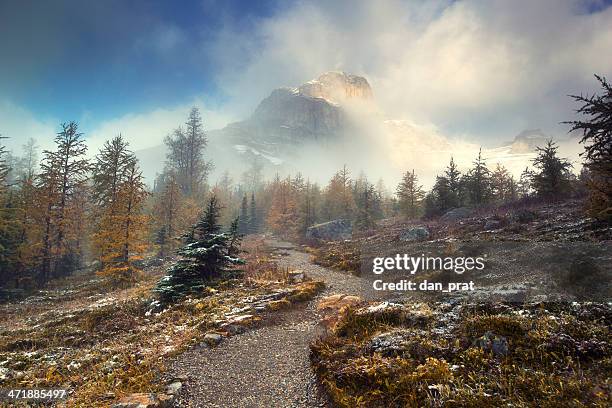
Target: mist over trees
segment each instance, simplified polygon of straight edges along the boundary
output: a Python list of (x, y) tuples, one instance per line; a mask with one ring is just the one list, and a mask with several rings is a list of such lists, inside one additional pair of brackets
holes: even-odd
[[(262, 164), (256, 157), (249, 165), (249, 169), (235, 181), (227, 170), (213, 185), (208, 178), (213, 163), (207, 156), (207, 139), (200, 112), (195, 108), (190, 111), (185, 124), (176, 128), (165, 140), (168, 149), (167, 160), (150, 189), (144, 183), (136, 157), (121, 134), (107, 141), (90, 161), (87, 157), (87, 145), (75, 122), (64, 123), (55, 139), (55, 148), (43, 152), (38, 163), (38, 149), (33, 139), (24, 145), (21, 157), (13, 156), (0, 144), (0, 286), (18, 288), (41, 286), (50, 280), (67, 276), (82, 268), (94, 270), (113, 286), (128, 286), (138, 280), (143, 258), (180, 255), (185, 260), (180, 268), (208, 261), (197, 259), (194, 244), (204, 249), (215, 240), (227, 246), (223, 256), (236, 257), (235, 246), (240, 235), (269, 232), (286, 239), (302, 240), (311, 226), (328, 221), (343, 219), (351, 222), (355, 231), (366, 231), (377, 227), (379, 220), (392, 217), (407, 219), (436, 218), (457, 207), (492, 207), (524, 200), (552, 201), (589, 194), (589, 212), (602, 219), (610, 214), (610, 86), (599, 76), (605, 93), (599, 96), (575, 98), (585, 104), (578, 112), (589, 116), (590, 120), (571, 122), (573, 130), (582, 130), (586, 164), (579, 176), (574, 175), (570, 163), (559, 156), (554, 141), (538, 147), (532, 166), (526, 168), (517, 179), (500, 163), (490, 166), (480, 150), (469, 169), (460, 170), (452, 157), (437, 177), (431, 189), (426, 192), (419, 182), (419, 168), (406, 170), (394, 194), (388, 192), (383, 180), (372, 183), (363, 172), (355, 176), (345, 164), (323, 185), (312, 182), (299, 174), (263, 179)], [(178, 269), (171, 279), (175, 282), (190, 278)], [(196, 278), (218, 276), (208, 272)], [(219, 272), (230, 264), (219, 264)]]

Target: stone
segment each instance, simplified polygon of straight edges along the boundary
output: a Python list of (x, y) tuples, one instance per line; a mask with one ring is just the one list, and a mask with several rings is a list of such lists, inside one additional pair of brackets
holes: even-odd
[(497, 335), (490, 331), (487, 331), (483, 336), (475, 340), (475, 345), (483, 349), (483, 350), (492, 352), (496, 356), (503, 356), (507, 355), (508, 351), (508, 342), (505, 336)]
[(160, 408), (160, 402), (156, 395), (151, 393), (135, 393), (129, 395), (122, 398), (116, 403), (111, 406), (113, 408)]
[(10, 377), (10, 369), (6, 367), (0, 367), (0, 381), (7, 381)]
[(388, 357), (401, 355), (408, 349), (410, 332), (405, 330), (394, 330), (394, 331), (382, 333), (372, 337), (366, 346), (366, 350), (371, 353), (379, 353), (383, 356)]
[(209, 346), (215, 346), (221, 343), (223, 339), (223, 336), (217, 333), (208, 333), (204, 336), (203, 341), (204, 343)]
[(443, 221), (456, 221), (461, 219), (470, 217), (472, 214), (472, 210), (466, 207), (458, 207), (460, 208), (455, 208), (448, 211), (440, 218)]
[(248, 325), (259, 319), (257, 316), (250, 314), (245, 314), (243, 315), (237, 316), (232, 318), (229, 322), (233, 324)]
[(317, 311), (321, 312), (323, 316), (320, 321), (321, 326), (326, 330), (330, 330), (334, 328), (344, 314), (349, 308), (357, 305), (362, 302), (362, 299), (356, 296), (343, 294), (337, 294), (325, 297), (318, 302), (316, 307)]
[(488, 220), (485, 222), (484, 229), (486, 231), (488, 231), (500, 229), (502, 227), (502, 223), (498, 220)]
[(299, 270), (295, 270), (293, 271), (289, 271), (288, 276), (290, 282), (295, 283), (299, 283), (303, 281), (305, 277), (303, 271)]
[(182, 387), (182, 383), (180, 381), (176, 381), (171, 383), (166, 386), (166, 394), (171, 395), (175, 395), (179, 393)]
[(424, 227), (414, 227), (402, 232), (399, 237), (400, 240), (405, 242), (418, 241), (426, 240), (430, 235), (430, 233), (428, 229)]
[(538, 216), (537, 212), (525, 209), (521, 209), (516, 212), (512, 215), (512, 219), (517, 222), (523, 224), (529, 223), (534, 221), (537, 220)]
[(327, 241), (344, 240), (352, 238), (352, 226), (350, 221), (345, 219), (338, 219), (328, 222), (314, 225), (308, 228), (306, 232), (306, 239), (311, 239)]
[(339, 311), (347, 307), (354, 306), (358, 304), (363, 300), (357, 296), (342, 294), (335, 294), (322, 298), (317, 304), (317, 311)]

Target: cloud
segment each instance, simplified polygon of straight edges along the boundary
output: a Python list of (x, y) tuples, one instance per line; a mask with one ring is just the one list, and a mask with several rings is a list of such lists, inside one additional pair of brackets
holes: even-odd
[(129, 141), (131, 150), (140, 150), (157, 146), (163, 143), (164, 137), (169, 134), (176, 128), (183, 125), (191, 108), (195, 106), (199, 108), (203, 118), (203, 122), (206, 130), (217, 129), (226, 125), (233, 118), (218, 110), (207, 108), (199, 98), (190, 103), (168, 108), (158, 108), (147, 112), (136, 114), (132, 113), (110, 120), (103, 122), (91, 130), (88, 134), (88, 144), (91, 151), (98, 151), (104, 142), (116, 136), (120, 133)]
[(2, 142), (15, 154), (20, 154), (22, 145), (31, 138), (36, 139), (38, 144), (41, 149), (49, 149), (53, 147), (53, 142), (58, 122), (52, 119), (41, 119), (36, 117), (29, 111), (7, 100), (0, 100), (0, 134), (4, 137), (8, 137)]
[(510, 138), (525, 128), (540, 127), (556, 133), (565, 131), (558, 123), (572, 115), (573, 104), (566, 94), (594, 90), (593, 73), (612, 74), (612, 59), (604, 57), (612, 47), (612, 8), (594, 8), (589, 1), (501, 1), (407, 2), (395, 0), (327, 2), (299, 2), (258, 23), (255, 33), (245, 33), (229, 28), (218, 34), (217, 42), (208, 49), (214, 57), (226, 62), (217, 79), (220, 87), (225, 90), (237, 111), (250, 109), (275, 86), (300, 84), (327, 70), (342, 70), (366, 76), (372, 84), (376, 96), (384, 111), (394, 118), (410, 119), (420, 123), (434, 123), (445, 131), (471, 134), (483, 140)]

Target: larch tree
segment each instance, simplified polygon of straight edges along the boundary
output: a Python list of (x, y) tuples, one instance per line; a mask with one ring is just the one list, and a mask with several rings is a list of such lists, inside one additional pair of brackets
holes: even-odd
[(323, 213), (325, 218), (329, 220), (340, 218), (351, 220), (353, 218), (356, 206), (352, 189), (352, 182), (349, 171), (346, 165), (332, 177), (325, 190), (324, 197)]
[(47, 280), (49, 271), (55, 277), (68, 275), (77, 267), (81, 256), (71, 244), (78, 233), (72, 221), (82, 216), (78, 213), (83, 207), (78, 205), (78, 197), (82, 194), (90, 167), (89, 162), (86, 157), (87, 148), (82, 133), (78, 133), (78, 126), (76, 122), (69, 122), (61, 125), (62, 129), (55, 138), (56, 149), (53, 151), (45, 150), (40, 180), (43, 196), (42, 204), (46, 207), (45, 215), (44, 260), (43, 270)]
[(166, 239), (166, 245), (170, 250), (174, 239), (184, 225), (179, 221), (182, 216), (182, 206), (184, 199), (183, 195), (175, 173), (173, 169), (167, 169), (158, 181), (161, 185), (155, 196), (154, 209), (157, 232), (163, 229)]
[(184, 128), (177, 128), (172, 136), (167, 136), (165, 142), (169, 149), (168, 158), (169, 163), (176, 171), (182, 193), (189, 197), (193, 197), (199, 195), (204, 189), (208, 175), (212, 167), (212, 163), (204, 159), (204, 151), (207, 145), (207, 139), (205, 134), (201, 116), (199, 109), (195, 107), (190, 111)]
[(100, 229), (97, 235), (97, 244), (101, 251), (103, 267), (99, 274), (108, 278), (114, 286), (123, 286), (133, 284), (138, 278), (139, 270), (134, 262), (141, 259), (147, 247), (146, 234), (147, 218), (143, 210), (145, 200), (148, 194), (145, 187), (142, 175), (138, 167), (137, 160), (133, 160), (127, 168), (124, 180), (119, 184), (114, 208), (108, 208), (100, 222)]
[(397, 190), (398, 202), (401, 214), (408, 218), (415, 218), (419, 215), (425, 194), (421, 186), (418, 182), (418, 178), (415, 173), (414, 168), (412, 172), (408, 171), (405, 173), (402, 180), (398, 186)]
[(296, 197), (292, 188), (291, 179), (288, 178), (283, 180), (278, 179), (273, 183), (272, 190), (272, 199), (271, 206), (268, 213), (267, 220), (268, 225), (273, 232), (285, 238), (286, 238), (296, 233), (298, 228), (298, 206), (296, 201)]
[(575, 100), (583, 105), (576, 112), (586, 118), (583, 120), (567, 122), (571, 125), (571, 131), (582, 131), (582, 137), (580, 141), (584, 146), (585, 151), (582, 155), (585, 160), (584, 165), (590, 170), (587, 185), (589, 192), (589, 213), (596, 218), (610, 222), (612, 221), (612, 86), (607, 82), (606, 78), (595, 75), (601, 86), (602, 92), (591, 96), (571, 96)]
[(128, 149), (129, 144), (120, 134), (109, 141), (106, 141), (95, 159), (93, 167), (92, 184), (93, 182), (92, 195), (92, 199), (95, 205), (101, 208), (113, 208), (116, 201), (119, 188), (125, 180), (128, 170), (133, 164), (135, 157), (132, 152)]

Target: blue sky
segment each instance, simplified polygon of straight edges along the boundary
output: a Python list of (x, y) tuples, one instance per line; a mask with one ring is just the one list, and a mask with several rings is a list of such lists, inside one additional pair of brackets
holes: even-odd
[[(162, 104), (169, 105), (178, 104), (205, 93), (213, 105), (223, 103), (224, 96), (215, 83), (215, 74), (219, 67), (207, 48), (215, 39), (216, 34), (229, 24), (238, 32), (250, 32), (259, 19), (269, 17), (282, 7), (272, 1), (113, 1), (54, 1), (49, 2), (33, 1), (0, 1), (0, 43), (3, 56), (0, 71), (1, 94), (40, 117), (71, 118), (84, 120), (89, 127), (127, 112), (145, 112)], [(237, 65), (245, 62), (236, 60)]]
[(16, 149), (27, 137), (36, 137), (46, 148), (61, 121), (78, 120), (94, 148), (121, 131), (136, 149), (158, 145), (173, 128), (182, 123), (190, 105), (201, 107), (207, 128), (212, 129), (246, 117), (271, 90), (280, 86), (296, 86), (329, 70), (342, 70), (367, 77), (372, 86), (377, 103), (388, 118), (408, 120), (450, 138), (465, 139), (493, 147), (528, 128), (541, 128), (553, 137), (567, 132), (560, 122), (570, 118), (575, 107), (566, 94), (596, 91), (595, 72), (612, 78), (612, 8), (609, 0), (465, 0), (338, 0), (228, 1), (56, 0), (52, 1), (0, 0), (0, 131)]

